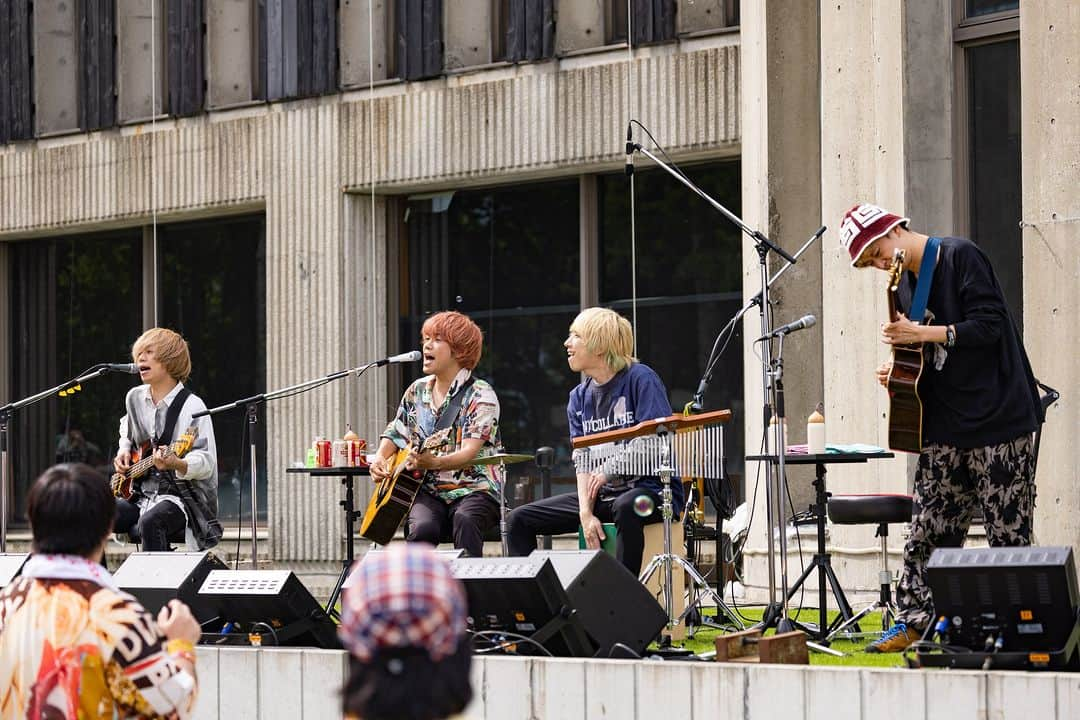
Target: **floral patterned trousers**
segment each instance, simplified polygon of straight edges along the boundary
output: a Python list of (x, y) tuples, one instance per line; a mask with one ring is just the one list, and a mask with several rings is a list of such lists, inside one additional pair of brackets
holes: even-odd
[(911, 526), (911, 534), (905, 546), (903, 571), (897, 589), (898, 621), (918, 630), (924, 629), (933, 619), (933, 603), (926, 575), (927, 564), (935, 547), (962, 547), (976, 509), (981, 508), (989, 546), (1025, 546), (1031, 543), (1035, 490), (1032, 472), (1034, 462), (1032, 436), (1026, 433), (1008, 442), (979, 448), (965, 449), (943, 444), (930, 444), (921, 451), (914, 483), (915, 512)]

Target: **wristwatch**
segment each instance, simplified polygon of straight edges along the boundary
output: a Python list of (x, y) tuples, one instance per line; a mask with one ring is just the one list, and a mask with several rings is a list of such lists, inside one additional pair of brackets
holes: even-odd
[(956, 334), (953, 326), (949, 325), (950, 326), (946, 326), (946, 341), (945, 343), (946, 347), (954, 347), (956, 340)]

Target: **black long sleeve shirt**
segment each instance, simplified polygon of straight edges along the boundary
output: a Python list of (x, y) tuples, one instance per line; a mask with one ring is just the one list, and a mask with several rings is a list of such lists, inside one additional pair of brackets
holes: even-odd
[[(927, 304), (931, 324), (955, 326), (956, 345), (946, 349), (947, 357), (940, 371), (934, 368), (935, 343), (924, 345), (924, 369), (917, 388), (923, 405), (923, 443), (947, 443), (962, 448), (982, 447), (1012, 440), (1023, 434), (1034, 432), (1043, 418), (1034, 377), (1018, 331), (1008, 311), (1001, 289), (988, 258), (977, 245), (963, 238), (943, 237)], [(905, 271), (897, 303), (906, 315), (918, 280), (913, 273)]]

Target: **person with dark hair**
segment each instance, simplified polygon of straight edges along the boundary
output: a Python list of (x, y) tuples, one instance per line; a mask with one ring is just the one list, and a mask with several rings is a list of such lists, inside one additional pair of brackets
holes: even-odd
[(65, 718), (134, 717), (182, 719), (192, 716), (197, 692), (194, 645), (200, 639), (200, 627), (187, 606), (174, 599), (154, 618), (131, 596), (121, 591), (107, 570), (99, 564), (116, 516), (116, 505), (105, 476), (83, 464), (67, 464), (50, 467), (35, 481), (28, 494), (28, 518), (31, 526), (33, 554), (22, 567), (21, 575), (0, 592), (0, 689), (0, 718)]
[[(153, 447), (153, 468), (143, 478), (136, 480), (131, 498), (119, 498), (116, 531), (140, 538), (143, 551), (165, 551), (170, 549), (170, 539), (182, 536), (187, 547), (200, 550), (215, 546), (220, 539), (220, 526), (217, 522), (217, 466), (216, 443), (210, 416), (192, 418), (195, 413), (206, 409), (205, 402), (183, 385), (192, 371), (188, 343), (177, 332), (163, 328), (153, 328), (143, 333), (133, 344), (132, 355), (143, 383), (129, 390), (125, 401), (126, 411), (119, 424), (119, 448), (113, 464), (117, 473), (127, 473), (131, 468), (134, 449), (145, 443)], [(198, 430), (192, 448), (182, 458), (170, 451), (170, 446), (189, 428), (193, 426)]]
[[(584, 375), (585, 379), (570, 392), (567, 411), (571, 439), (632, 426), (643, 421), (669, 416), (672, 412), (665, 386), (655, 371), (632, 356), (634, 344), (632, 327), (627, 319), (610, 309), (595, 307), (583, 310), (573, 321), (564, 344), (570, 369)], [(537, 535), (573, 532), (580, 525), (588, 548), (598, 549), (605, 538), (603, 522), (614, 522), (616, 529), (616, 558), (635, 576), (639, 575), (643, 558), (645, 525), (662, 521), (661, 482), (657, 476), (608, 475), (602, 472), (577, 472), (577, 493), (566, 493), (535, 501), (514, 509), (508, 519), (508, 545), (511, 556), (525, 556), (536, 548)], [(684, 490), (681, 482), (674, 478), (671, 484), (673, 508), (676, 518), (681, 514), (684, 504)], [(644, 496), (648, 498), (652, 509), (643, 514), (637, 511), (636, 500)]]
[[(382, 433), (380, 444), (370, 470), (372, 480), (381, 481), (394, 471), (389, 462), (401, 447), (411, 446), (406, 468), (424, 471), (424, 481), (406, 520), (406, 539), (436, 545), (446, 538), (475, 558), (483, 555), (483, 533), (498, 524), (500, 516), (499, 498), (503, 475), (500, 465), (474, 465), (475, 458), (496, 453), (501, 445), (499, 433), (499, 402), (493, 387), (473, 374), (482, 352), (482, 332), (475, 322), (459, 312), (440, 312), (428, 318), (422, 328), (423, 368), (426, 375), (413, 382), (403, 395), (395, 417)], [(420, 452), (419, 442), (443, 429), (451, 430), (445, 447)]]
[[(935, 616), (926, 567), (935, 548), (963, 546), (975, 509), (981, 509), (988, 543), (992, 546), (1030, 545), (1035, 492), (1033, 434), (1044, 417), (1032, 368), (988, 256), (973, 241), (956, 237), (931, 237), (910, 229), (910, 220), (866, 202), (853, 207), (842, 217), (840, 235), (854, 268), (873, 268), (887, 272), (899, 261), (901, 272), (896, 300), (900, 317), (881, 326), (881, 341), (890, 346), (921, 346), (923, 368), (915, 381), (922, 412), (917, 431), (920, 448), (914, 482), (915, 514), (904, 550), (904, 567), (897, 589), (898, 612), (895, 625), (867, 647), (867, 652), (900, 652), (920, 638)], [(877, 381), (887, 389), (894, 366), (891, 359), (877, 368)]]
[(458, 716), (474, 696), (470, 680), (472, 653), (466, 634), (467, 605), (464, 591), (446, 563), (424, 544), (396, 544), (386, 550), (372, 552), (360, 560), (352, 575), (354, 582), (342, 593), (342, 610), (339, 637), (351, 655), (350, 675), (343, 690), (343, 711), (348, 717), (360, 720), (438, 720)]

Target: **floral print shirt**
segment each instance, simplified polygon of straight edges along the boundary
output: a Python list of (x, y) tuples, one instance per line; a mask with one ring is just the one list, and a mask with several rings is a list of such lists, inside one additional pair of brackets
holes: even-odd
[[(403, 448), (415, 439), (422, 440), (432, 434), (439, 418), (455, 394), (464, 392), (460, 411), (452, 427), (448, 444), (433, 451), (437, 455), (450, 454), (460, 449), (464, 440), (476, 437), (484, 441), (478, 457), (488, 456), (499, 452), (501, 445), (499, 430), (499, 401), (491, 385), (478, 377), (467, 387), (460, 389), (472, 375), (470, 370), (462, 369), (452, 383), (445, 399), (439, 407), (435, 406), (433, 396), (436, 376), (425, 376), (412, 383), (403, 396), (396, 415), (381, 435)], [(459, 470), (429, 471), (425, 475), (423, 488), (446, 503), (451, 503), (473, 492), (487, 492), (497, 500), (503, 479), (500, 465), (471, 465)]]
[[(3, 720), (53, 718), (96, 720), (127, 718), (163, 718), (181, 720), (191, 717), (196, 697), (196, 679), (177, 664), (177, 657), (165, 652), (165, 641), (154, 619), (132, 596), (94, 580), (92, 569), (60, 578), (28, 577), (25, 573), (0, 591), (0, 716)], [(26, 564), (51, 562), (73, 567), (88, 560), (66, 556), (33, 556)], [(114, 585), (106, 572), (97, 565), (106, 585)]]

